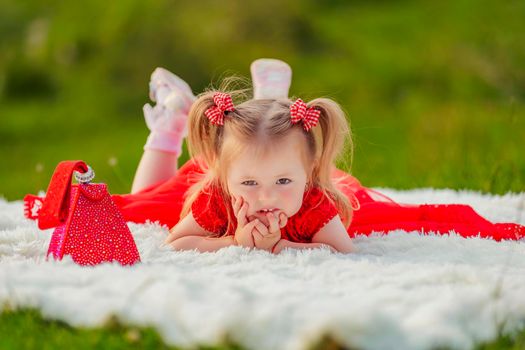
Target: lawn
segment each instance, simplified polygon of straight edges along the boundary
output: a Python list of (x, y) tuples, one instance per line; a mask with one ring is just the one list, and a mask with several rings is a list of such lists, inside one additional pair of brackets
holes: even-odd
[[(5, 350), (18, 349), (64, 349), (68, 348), (85, 349), (101, 348), (108, 349), (148, 348), (161, 349), (179, 349), (165, 345), (155, 330), (123, 326), (116, 320), (110, 320), (104, 328), (96, 329), (77, 329), (59, 321), (44, 319), (37, 310), (22, 310), (17, 312), (7, 311), (0, 315), (0, 347)], [(525, 330), (513, 336), (502, 336), (492, 342), (480, 344), (473, 350), (498, 350), (502, 349), (519, 350), (525, 348)], [(339, 344), (326, 335), (313, 346), (311, 350), (326, 350), (343, 349)], [(243, 348), (227, 340), (213, 348), (202, 346), (198, 349), (234, 350)]]

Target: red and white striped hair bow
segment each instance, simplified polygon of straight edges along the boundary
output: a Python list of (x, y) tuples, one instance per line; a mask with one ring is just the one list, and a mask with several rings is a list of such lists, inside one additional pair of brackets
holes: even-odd
[(213, 98), (215, 105), (209, 108), (204, 112), (212, 124), (220, 125), (224, 125), (224, 118), (225, 112), (233, 112), (235, 109), (230, 94), (218, 92), (214, 94)]
[(297, 99), (290, 107), (291, 119), (293, 125), (301, 120), (303, 121), (303, 128), (307, 131), (316, 126), (318, 122), (321, 111), (314, 108), (315, 107), (308, 108), (306, 104), (301, 99)]

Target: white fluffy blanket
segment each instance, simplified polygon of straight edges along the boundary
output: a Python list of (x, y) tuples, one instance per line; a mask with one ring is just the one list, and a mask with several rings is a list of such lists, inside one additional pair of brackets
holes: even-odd
[[(23, 218), (21, 202), (0, 201), (0, 307), (32, 307), (40, 309), (44, 317), (63, 320), (74, 326), (100, 326), (113, 315), (125, 324), (154, 326), (168, 344), (183, 346), (218, 343), (226, 337), (250, 349), (304, 349), (327, 333), (344, 345), (367, 349), (428, 349), (440, 346), (467, 349), (479, 342), (495, 338), (499, 332), (512, 332), (525, 327), (525, 242), (498, 242), (478, 238), (464, 239), (454, 234), (447, 236), (423, 236), (416, 233), (397, 232), (355, 239), (357, 254), (331, 254), (328, 250), (286, 251), (278, 256), (231, 246), (215, 253), (173, 252), (161, 244), (168, 230), (156, 224), (129, 224), (144, 263), (128, 268), (110, 264), (94, 267), (79, 267), (67, 259), (60, 262), (46, 261), (45, 255), (52, 230), (39, 231), (35, 223)], [(495, 222), (525, 222), (525, 193), (494, 196), (476, 193), (429, 189), (406, 191), (378, 189), (396, 200), (408, 203), (464, 203), (472, 205), (480, 214)]]

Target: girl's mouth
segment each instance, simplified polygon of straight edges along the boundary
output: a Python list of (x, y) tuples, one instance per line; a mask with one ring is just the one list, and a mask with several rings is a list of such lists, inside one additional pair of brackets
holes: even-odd
[(258, 211), (257, 212), (257, 213), (265, 215), (266, 214), (271, 212), (273, 213), (277, 211), (279, 209), (273, 208), (271, 209), (262, 209)]

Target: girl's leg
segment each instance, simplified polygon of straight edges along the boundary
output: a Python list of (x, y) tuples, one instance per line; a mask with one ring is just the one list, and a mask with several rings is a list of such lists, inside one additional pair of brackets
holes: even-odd
[(132, 186), (131, 193), (136, 193), (156, 183), (167, 180), (176, 174), (178, 167), (178, 156), (174, 153), (165, 152), (151, 149), (145, 149), (136, 171)]
[(289, 89), (291, 84), (292, 71), (289, 65), (283, 61), (275, 59), (260, 58), (251, 63), (250, 69), (252, 78), (254, 99), (273, 99), (288, 98)]
[(148, 103), (144, 107), (144, 114), (147, 125), (151, 132), (144, 147), (144, 152), (134, 177), (131, 193), (136, 193), (156, 183), (166, 180), (175, 175), (178, 167), (178, 158), (181, 153), (183, 140), (187, 133), (187, 116), (190, 108), (195, 98), (188, 84), (175, 75), (162, 68), (157, 68), (152, 74), (150, 82), (150, 98), (157, 103), (153, 108)]

